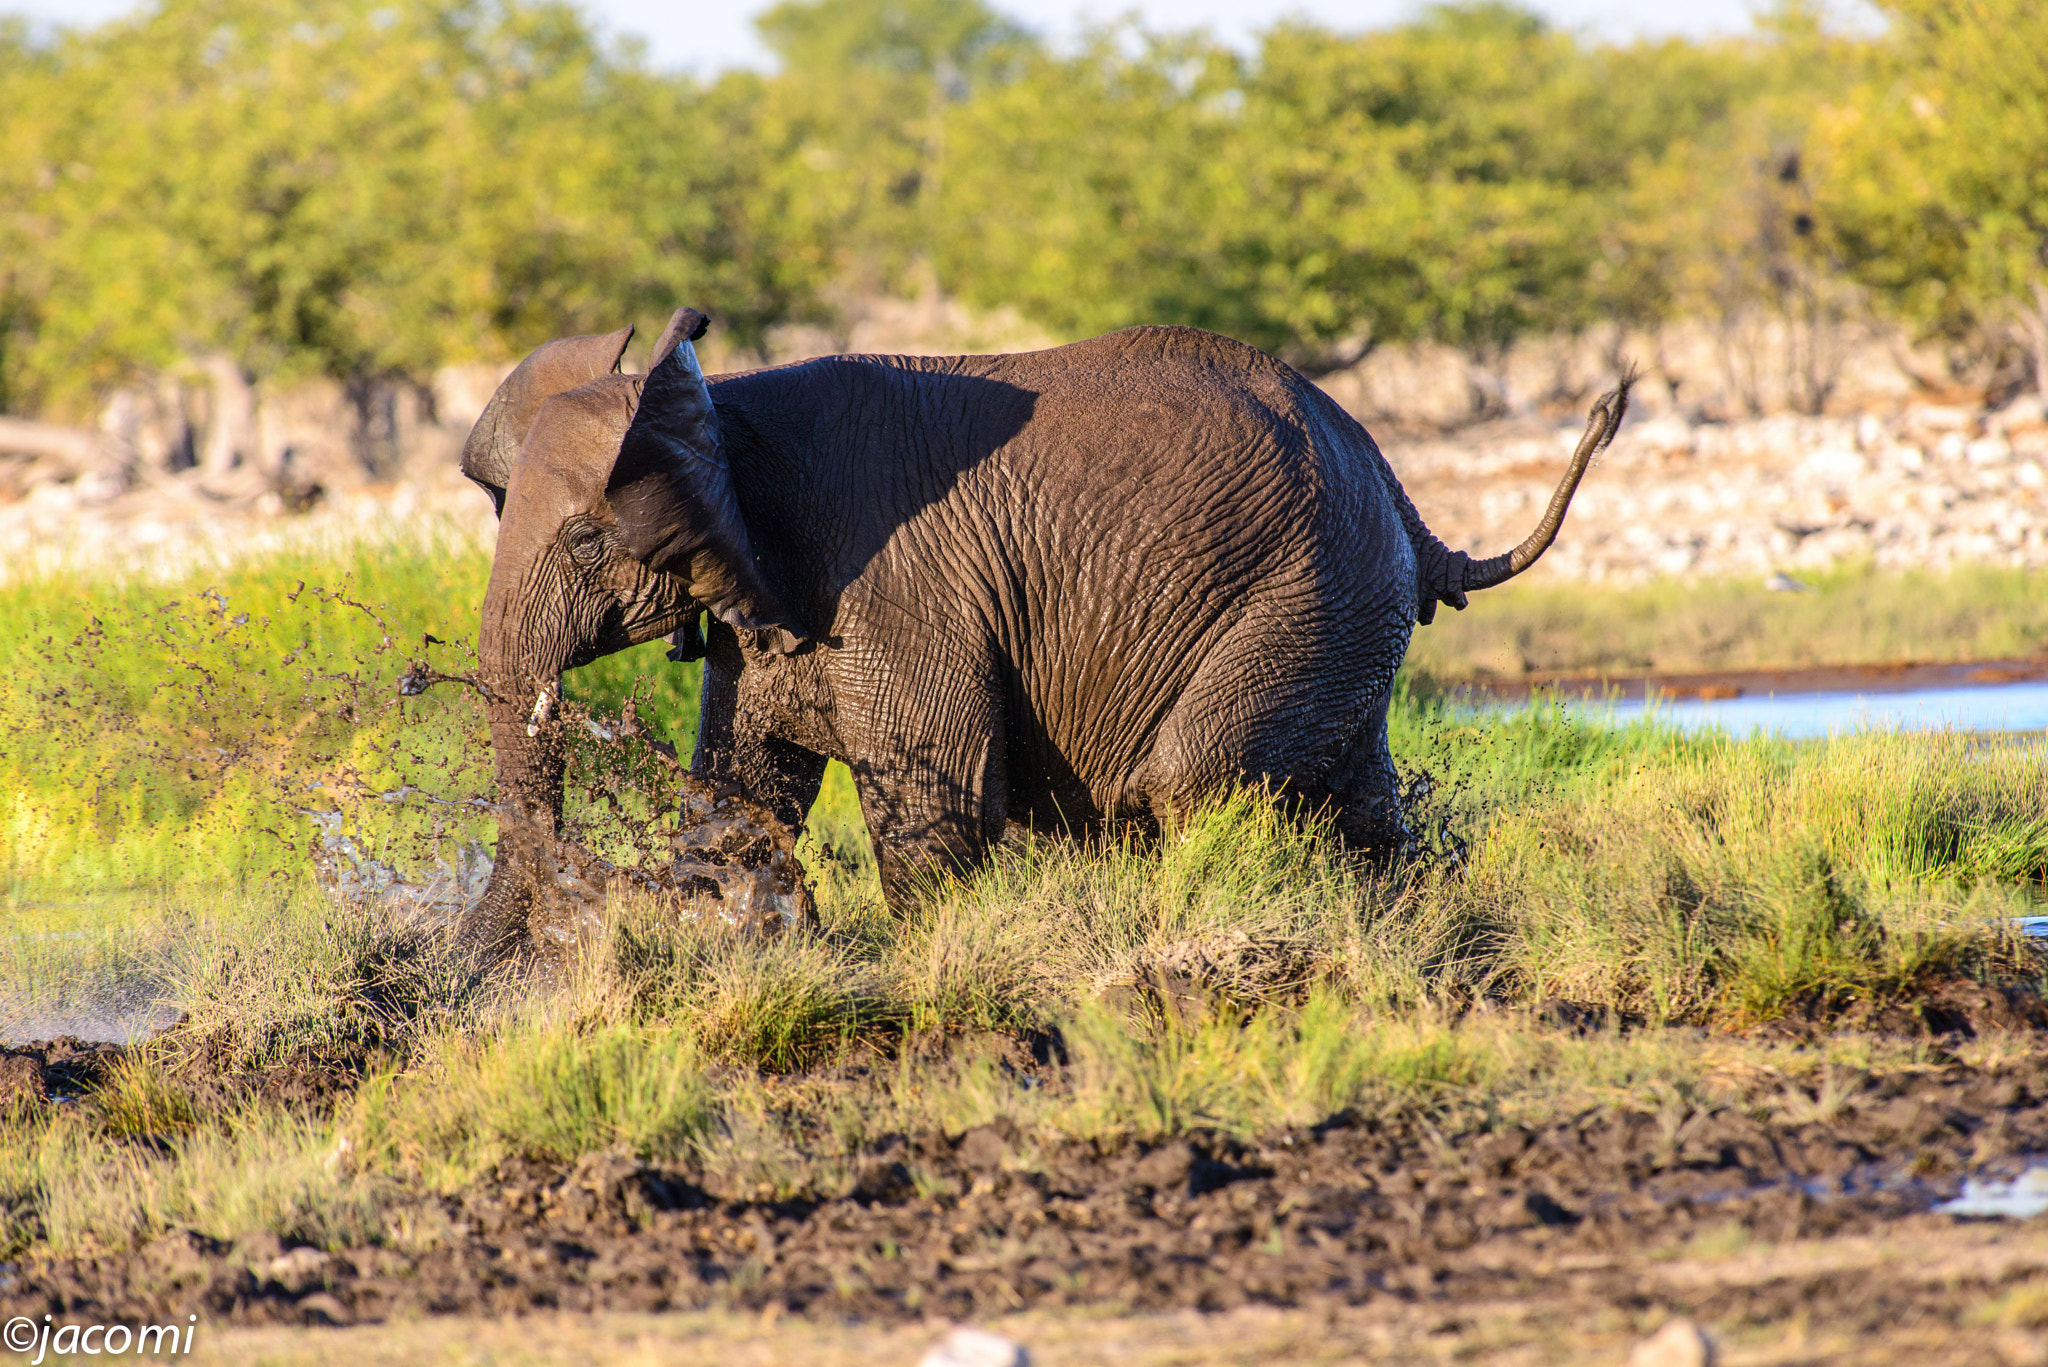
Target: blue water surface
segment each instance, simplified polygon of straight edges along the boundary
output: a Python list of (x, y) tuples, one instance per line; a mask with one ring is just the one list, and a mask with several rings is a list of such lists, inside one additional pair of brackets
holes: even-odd
[(1951, 729), (1984, 732), (2030, 732), (2048, 729), (2048, 679), (2010, 684), (1949, 687), (1886, 693), (1839, 692), (1748, 695), (1730, 699), (1568, 700), (1568, 714), (1595, 724), (1627, 724), (1649, 714), (1664, 723), (1689, 731), (1717, 728), (1737, 737), (1769, 732), (1791, 739), (1815, 738), (1865, 729), (1911, 732)]

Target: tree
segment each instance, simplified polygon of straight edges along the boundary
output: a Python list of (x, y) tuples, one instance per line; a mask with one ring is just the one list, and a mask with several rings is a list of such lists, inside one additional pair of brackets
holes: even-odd
[(758, 30), (783, 67), (767, 86), (777, 117), (786, 121), (809, 201), (833, 224), (839, 270), (854, 288), (909, 290), (931, 259), (943, 182), (958, 156), (949, 156), (948, 129), (955, 110), (1011, 78), (1038, 50), (1029, 33), (979, 0), (785, 0), (757, 19)]
[(2048, 66), (2040, 58), (2048, 43), (2048, 9), (2027, 0), (1885, 0), (1881, 7), (1892, 21), (1875, 71), (1848, 99), (1828, 105), (1819, 121), (1824, 225), (1856, 276), (1928, 336), (1969, 343), (1979, 352), (2015, 340), (2031, 364), (2030, 384), (2048, 397)]
[(398, 8), (364, 0), (170, 0), (159, 7), (14, 61), (28, 70), (9, 95), (8, 203), (25, 206), (8, 231), (33, 247), (6, 287), (33, 322), (4, 358), (10, 395), (34, 405), (76, 409), (126, 373), (208, 353), (228, 356), (251, 377), (325, 373), (362, 392), (460, 359), (511, 355), (553, 335), (657, 318), (683, 296), (711, 298), (741, 341), (806, 308), (828, 270), (802, 213), (789, 213), (789, 186), (751, 156), (763, 140), (759, 82), (734, 81), (706, 90), (687, 80), (657, 76), (599, 48), (576, 11), (562, 4), (452, 0)]

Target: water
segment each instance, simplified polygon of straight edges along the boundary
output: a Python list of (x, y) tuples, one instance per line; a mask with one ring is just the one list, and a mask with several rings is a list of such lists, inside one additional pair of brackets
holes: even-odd
[(1650, 699), (1565, 698), (1568, 715), (1598, 725), (1625, 725), (1647, 716), (1689, 732), (1717, 728), (1737, 738), (1772, 733), (1791, 739), (1819, 738), (1859, 730), (1918, 732), (1947, 729), (1986, 733), (2048, 732), (2048, 679), (2007, 684), (1936, 687), (1893, 692), (1847, 692), (1763, 693), (1716, 699), (1654, 697)]
[(1970, 1179), (1965, 1181), (1961, 1195), (1952, 1200), (1935, 1205), (1934, 1212), (1979, 1218), (2031, 1219), (2048, 1211), (2048, 1167), (2032, 1166), (2012, 1180)]

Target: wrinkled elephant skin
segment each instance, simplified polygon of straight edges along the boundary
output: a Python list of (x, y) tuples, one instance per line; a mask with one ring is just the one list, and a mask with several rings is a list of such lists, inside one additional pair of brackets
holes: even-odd
[(562, 669), (667, 633), (705, 662), (696, 775), (741, 785), (794, 827), (814, 800), (828, 757), (850, 765), (892, 903), (928, 871), (971, 869), (1012, 821), (1082, 831), (1113, 821), (1157, 822), (1238, 781), (1266, 782), (1308, 807), (1329, 810), (1347, 842), (1385, 852), (1405, 841), (1385, 728), (1390, 692), (1413, 626), (1524, 569), (1551, 543), (1587, 460), (1615, 434), (1628, 384), (1601, 400), (1545, 518), (1524, 545), (1487, 561), (1449, 550), (1427, 530), (1368, 432), (1311, 383), (1261, 352), (1197, 329), (1144, 327), (1037, 353), (954, 357), (843, 356), (705, 380), (690, 344), (705, 320), (680, 310), (644, 378), (612, 372), (627, 333), (554, 341), (514, 373), (477, 427), (463, 465), (504, 510), (479, 639), (503, 794), (546, 837), (559, 814), (562, 784), (557, 704)]

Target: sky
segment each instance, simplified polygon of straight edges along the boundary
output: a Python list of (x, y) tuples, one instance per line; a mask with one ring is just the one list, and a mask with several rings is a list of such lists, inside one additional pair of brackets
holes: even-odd
[[(1363, 30), (1401, 21), (1421, 7), (1412, 0), (1286, 0), (1279, 4), (1254, 0), (1104, 0), (1094, 4), (1071, 0), (993, 0), (996, 7), (1056, 41), (1074, 34), (1083, 19), (1107, 19), (1135, 11), (1151, 29), (1207, 27), (1224, 39), (1241, 45), (1279, 18), (1292, 14), (1338, 30)], [(613, 34), (636, 34), (647, 41), (651, 58), (660, 67), (709, 73), (728, 66), (768, 67), (769, 57), (754, 35), (751, 20), (773, 0), (583, 0), (583, 7)], [(1530, 6), (1560, 26), (1603, 39), (1743, 33), (1750, 28), (1754, 0), (1533, 0)], [(24, 15), (35, 23), (94, 24), (134, 8), (128, 0), (0, 0), (0, 14)]]

